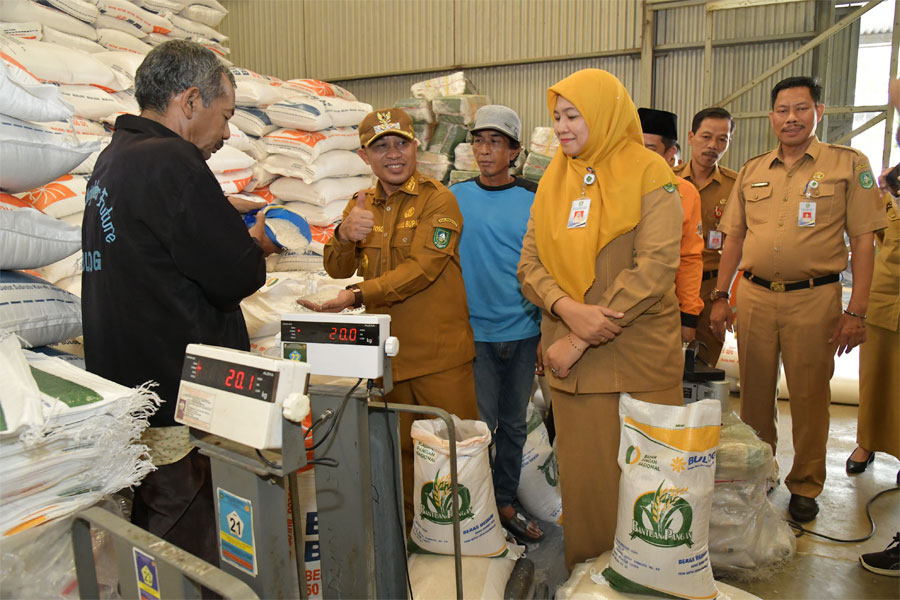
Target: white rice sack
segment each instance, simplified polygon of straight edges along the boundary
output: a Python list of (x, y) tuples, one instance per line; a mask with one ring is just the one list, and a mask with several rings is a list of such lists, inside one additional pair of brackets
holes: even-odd
[(64, 99), (74, 106), (74, 114), (85, 119), (97, 121), (116, 113), (127, 112), (137, 107), (122, 102), (119, 98), (97, 87), (88, 85), (60, 85), (59, 90)]
[[(491, 436), (489, 429), (483, 421), (459, 419), (453, 416), (455, 426), (461, 554), (467, 556), (518, 558), (523, 547), (507, 543), (499, 519), (494, 493), (488, 453)], [(414, 447), (414, 483), (413, 494), (414, 518), (409, 538), (410, 550), (441, 554), (454, 554), (452, 527), (452, 499), (448, 432), (446, 424), (440, 419), (414, 421), (411, 430)]]
[(559, 141), (554, 132), (552, 127), (535, 127), (532, 133), (528, 151), (552, 157), (554, 156), (559, 145)]
[(721, 407), (717, 400), (704, 400), (684, 406), (667, 406), (648, 403), (621, 393), (619, 404), (621, 430), (618, 461), (621, 470), (615, 543), (608, 566), (602, 575), (616, 591), (632, 593), (661, 593), (681, 598), (713, 600), (718, 594), (709, 560), (708, 543), (710, 507), (715, 478), (715, 458), (720, 435)]
[(113, 51), (125, 51), (130, 52), (144, 56), (152, 50), (152, 46), (142, 41), (136, 37), (128, 33), (115, 29), (107, 28), (97, 29), (98, 37), (98, 42), (108, 50)]
[(9, 22), (37, 22), (63, 32), (93, 40), (97, 39), (96, 32), (92, 26), (63, 12), (26, 0), (3, 0), (0, 4), (0, 21)]
[[(577, 565), (573, 568), (570, 578), (562, 585), (557, 588), (555, 594), (556, 600), (658, 600), (659, 596), (642, 594), (624, 593), (615, 590), (601, 574), (610, 562), (610, 552), (608, 551), (596, 558)], [(761, 600), (756, 596), (722, 582), (716, 582), (719, 593), (717, 600)]]
[[(238, 107), (254, 107), (265, 106), (279, 102), (284, 98), (283, 82), (277, 78), (264, 76), (249, 70), (235, 67), (230, 68), (235, 79), (236, 85), (235, 93), (236, 97), (235, 102)], [(263, 135), (252, 132), (244, 129), (245, 132), (255, 135)]]
[(42, 409), (41, 394), (33, 377), (18, 340), (14, 335), (0, 333), (0, 376), (4, 389), (2, 409), (3, 418), (0, 422), (0, 436), (8, 437), (19, 434), (22, 429), (42, 427), (44, 421)]
[(325, 226), (317, 226), (311, 225), (312, 239), (308, 248), (311, 251), (324, 256), (324, 248), (328, 241), (334, 237), (334, 233), (337, 226), (336, 222)]
[(198, 22), (210, 27), (216, 27), (227, 14), (227, 10), (223, 7), (220, 9), (197, 4), (191, 4), (181, 11), (180, 15), (190, 20)]
[(97, 0), (97, 6), (102, 16), (112, 17), (132, 24), (146, 35), (151, 33), (168, 34), (174, 30), (173, 26), (165, 15), (157, 14), (143, 9), (128, 0)]
[(253, 168), (248, 168), (220, 173), (214, 173), (214, 174), (222, 189), (225, 195), (237, 194), (243, 191), (251, 180), (253, 175)]
[(79, 276), (82, 272), (83, 268), (83, 253), (79, 250), (71, 255), (47, 266), (35, 269), (36, 273), (45, 280), (56, 285), (61, 281), (67, 278)]
[(479, 170), (475, 160), (472, 144), (468, 143), (459, 143), (454, 150), (454, 168), (458, 170), (471, 171), (477, 171)]
[(284, 206), (270, 205), (260, 211), (265, 214), (265, 229), (270, 239), (278, 246), (295, 252), (301, 252), (307, 248), (313, 237), (309, 225), (302, 216)]
[(80, 175), (65, 174), (52, 182), (23, 194), (21, 198), (39, 210), (52, 217), (60, 218), (84, 211), (87, 178)]
[(279, 177), (278, 175), (270, 172), (258, 162), (252, 166), (252, 176), (250, 181), (244, 189), (246, 191), (251, 192), (259, 188), (265, 187), (269, 185)]
[(14, 66), (8, 67), (5, 60), (0, 60), (0, 114), (8, 115), (21, 120), (32, 121), (50, 121), (70, 118), (73, 114), (73, 107), (62, 97), (58, 88), (51, 84), (42, 84), (38, 80), (22, 69)]
[(322, 154), (313, 163), (308, 163), (290, 156), (274, 154), (266, 158), (263, 164), (267, 171), (284, 176), (298, 178), (309, 184), (327, 178), (366, 175), (371, 175), (372, 171), (370, 166), (355, 152), (346, 150), (333, 150)]
[(234, 125), (246, 134), (259, 138), (279, 128), (272, 123), (268, 115), (260, 109), (249, 107), (237, 107), (229, 123)]
[(225, 173), (231, 171), (247, 169), (251, 168), (256, 161), (245, 153), (227, 144), (225, 144), (206, 161), (208, 166), (213, 173)]
[(34, 77), (41, 80), (66, 84), (88, 84), (102, 87), (112, 91), (119, 91), (126, 88), (111, 69), (88, 53), (79, 50), (43, 42), (0, 36), (0, 51), (16, 61)]
[(148, 11), (155, 13), (174, 12), (176, 13), (184, 9), (188, 4), (190, 0), (134, 0), (135, 4)]
[(56, 30), (48, 26), (44, 26), (43, 29), (42, 41), (66, 47), (73, 48), (92, 54), (100, 53), (107, 51), (104, 47), (98, 43), (89, 39)]
[(99, 155), (111, 141), (111, 137), (99, 139), (99, 149), (87, 156), (84, 160), (70, 171), (74, 174), (89, 175), (92, 173)]
[(336, 128), (328, 129), (318, 132), (310, 132), (293, 129), (285, 129), (281, 128), (265, 135), (262, 139), (266, 149), (269, 153), (286, 155), (298, 158), (310, 163), (316, 161), (323, 153), (334, 150), (356, 150), (359, 146), (359, 136), (357, 130), (353, 128)]
[(220, 44), (224, 44), (228, 42), (228, 37), (206, 25), (183, 17), (172, 13), (165, 13), (164, 15), (169, 22), (171, 27), (171, 32), (166, 32), (174, 36), (198, 42), (203, 39), (209, 40)]
[(74, 134), (76, 138), (84, 142), (101, 142), (110, 138), (112, 134), (100, 123), (78, 117), (74, 117), (66, 121), (51, 121), (41, 124), (54, 132), (65, 134)]
[(257, 137), (248, 134), (248, 147), (245, 151), (251, 156), (258, 161), (263, 160), (270, 155), (265, 148), (265, 144)]
[(311, 226), (320, 227), (327, 227), (335, 223), (341, 219), (347, 200), (342, 199), (331, 202), (324, 206), (315, 205), (305, 202), (286, 202), (283, 206), (301, 215)]
[(27, 201), (17, 199), (10, 204), (0, 197), (0, 269), (33, 269), (49, 265), (70, 255), (81, 248), (81, 229), (67, 224), (28, 205)]
[(60, 220), (67, 224), (81, 229), (83, 220), (84, 211), (81, 211), (61, 218)]
[(458, 95), (465, 94), (467, 90), (467, 82), (463, 72), (459, 71), (446, 76), (443, 76), (415, 83), (411, 87), (411, 91), (414, 97), (419, 98), (425, 98), (431, 100), (437, 97), (443, 96)]
[(353, 94), (344, 88), (335, 84), (313, 79), (292, 79), (284, 82), (284, 87), (291, 92), (295, 92), (309, 96), (328, 97), (337, 97), (352, 101), (358, 100)]
[(40, 0), (41, 4), (48, 5), (61, 11), (86, 23), (94, 23), (99, 15), (99, 11), (95, 2), (91, 2), (84, 0)]
[[(3, 309), (0, 313), (0, 331), (10, 331), (23, 339), (26, 347), (41, 346), (57, 343), (82, 335), (81, 304), (79, 297), (62, 290), (38, 277), (18, 271), (2, 270), (0, 274), (0, 305)], [(0, 211), (0, 218), (5, 214)]]
[(299, 179), (283, 177), (276, 180), (270, 184), (269, 189), (278, 200), (285, 202), (299, 201), (317, 205), (323, 207), (334, 201), (347, 200), (360, 190), (371, 187), (371, 178), (366, 176), (357, 177), (329, 178), (308, 184)]
[(225, 144), (243, 152), (246, 152), (251, 149), (250, 138), (243, 132), (233, 124), (229, 122), (229, 137), (225, 142)]
[[(286, 250), (280, 254), (273, 254), (267, 257), (267, 272), (295, 271), (300, 271), (311, 272), (324, 270), (324, 260), (323, 256), (308, 249), (302, 252), (295, 252)], [(291, 310), (296, 313), (296, 308)]]
[(373, 109), (371, 105), (356, 101), (352, 101), (337, 97), (322, 97), (321, 100), (328, 112), (335, 127), (357, 127), (361, 122)]
[(130, 51), (108, 51), (95, 55), (96, 59), (110, 67), (114, 71), (127, 79), (130, 83), (129, 87), (133, 87), (136, 71), (145, 58), (144, 56)]
[(42, 28), (41, 24), (35, 21), (29, 22), (12, 23), (4, 22), (0, 22), (0, 34), (8, 35), (14, 37), (20, 37), (26, 39), (36, 40), (40, 41), (42, 37)]
[(332, 127), (332, 118), (322, 101), (308, 96), (298, 100), (284, 100), (268, 106), (264, 110), (273, 124), (290, 129), (298, 129), (306, 131), (318, 131)]
[(2, 115), (0, 116), (0, 190), (12, 193), (24, 192), (39, 187), (71, 171), (100, 145), (96, 142), (82, 143), (71, 134), (60, 134), (40, 124), (30, 123)]
[[(433, 600), (453, 600), (457, 598), (456, 589), (455, 562), (453, 557), (436, 555), (411, 554), (408, 560), (410, 581), (412, 589), (411, 597)], [(516, 563), (510, 560), (497, 560), (488, 558), (465, 556), (462, 559), (462, 586), (466, 598), (479, 598), (483, 600), (503, 600), (506, 586)]]
[(144, 43), (150, 44), (148, 32), (142, 29), (130, 21), (123, 20), (109, 15), (101, 15), (98, 19), (96, 25), (97, 29), (110, 29), (119, 31), (130, 35), (140, 40)]
[(549, 435), (540, 413), (530, 401), (527, 408), (527, 437), (523, 448), (522, 461), (517, 496), (523, 507), (530, 514), (544, 521), (562, 523), (562, 506), (559, 485), (559, 474), (556, 453), (549, 440)]
[(308, 282), (289, 278), (269, 277), (264, 286), (241, 302), (241, 309), (247, 326), (248, 334), (251, 339), (267, 336), (273, 336), (281, 332), (281, 315), (285, 313), (304, 312), (306, 309), (295, 302), (298, 298), (308, 296), (311, 292)]

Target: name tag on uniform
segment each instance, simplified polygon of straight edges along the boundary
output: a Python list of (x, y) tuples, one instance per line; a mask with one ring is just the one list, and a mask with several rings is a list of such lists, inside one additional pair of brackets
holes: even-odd
[(568, 222), (568, 228), (582, 228), (586, 226), (591, 202), (589, 198), (583, 197), (573, 201)]
[(707, 248), (715, 250), (721, 249), (723, 244), (723, 234), (719, 231), (714, 230), (708, 232), (707, 241)]
[(799, 203), (798, 224), (799, 227), (812, 227), (815, 225), (816, 211), (816, 202), (809, 201)]

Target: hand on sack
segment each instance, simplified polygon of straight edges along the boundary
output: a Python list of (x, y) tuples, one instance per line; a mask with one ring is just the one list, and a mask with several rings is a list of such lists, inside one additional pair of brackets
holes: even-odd
[(624, 317), (624, 313), (602, 306), (585, 304), (568, 297), (563, 297), (553, 304), (551, 310), (562, 319), (574, 335), (591, 345), (596, 345), (610, 341), (622, 332), (622, 328), (608, 319)]
[(340, 241), (348, 241), (357, 242), (366, 238), (372, 230), (374, 225), (374, 215), (372, 211), (366, 209), (365, 204), (366, 196), (365, 191), (361, 190), (357, 195), (356, 204), (338, 227), (336, 231)]
[(725, 331), (733, 331), (734, 314), (728, 301), (725, 298), (716, 300), (713, 304), (710, 315), (710, 329), (718, 341), (724, 343), (725, 339)]
[(865, 323), (863, 319), (843, 313), (840, 318), (839, 322), (828, 343), (838, 342), (836, 353), (838, 357), (865, 342), (867, 337), (866, 332)]
[(555, 342), (548, 348), (544, 357), (544, 365), (549, 368), (551, 372), (555, 376), (562, 379), (568, 376), (573, 366), (583, 355), (588, 346), (587, 342), (579, 338), (573, 334), (570, 334), (561, 338)]
[(265, 230), (265, 216), (262, 212), (256, 214), (256, 222), (249, 230), (249, 234), (259, 243), (263, 250), (266, 257), (274, 253), (279, 253), (283, 252), (283, 248), (279, 247), (270, 239)]
[(306, 308), (318, 312), (330, 312), (334, 313), (342, 311), (343, 309), (352, 307), (355, 299), (355, 295), (353, 291), (349, 290), (341, 290), (336, 298), (327, 301), (319, 305), (303, 299), (298, 299), (297, 303)]
[(228, 196), (228, 200), (237, 211), (242, 214), (248, 213), (263, 206), (264, 204), (257, 202), (234, 196)]

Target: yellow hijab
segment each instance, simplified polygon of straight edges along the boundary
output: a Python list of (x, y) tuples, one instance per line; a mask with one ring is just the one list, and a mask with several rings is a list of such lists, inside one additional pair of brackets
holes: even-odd
[[(570, 158), (559, 148), (540, 181), (532, 211), (536, 242), (540, 260), (563, 290), (573, 298), (581, 302), (595, 279), (595, 263), (597, 255), (614, 238), (635, 228), (641, 218), (641, 197), (647, 193), (668, 184), (676, 185), (677, 181), (670, 167), (660, 155), (645, 149), (637, 110), (621, 82), (610, 73), (597, 69), (584, 69), (569, 76), (548, 89), (548, 106), (552, 116), (558, 96), (563, 96), (577, 108), (588, 126), (589, 138), (580, 155)], [(597, 180), (584, 188), (584, 195), (591, 200), (586, 227), (567, 228), (573, 201), (580, 198), (588, 166), (593, 169)]]

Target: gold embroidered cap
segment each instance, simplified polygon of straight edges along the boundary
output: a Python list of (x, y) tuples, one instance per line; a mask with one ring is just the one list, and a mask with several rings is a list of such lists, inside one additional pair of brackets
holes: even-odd
[(378, 138), (388, 134), (400, 135), (411, 140), (415, 139), (415, 135), (412, 118), (401, 108), (386, 108), (371, 112), (363, 119), (359, 126), (359, 133), (361, 146), (366, 147)]

